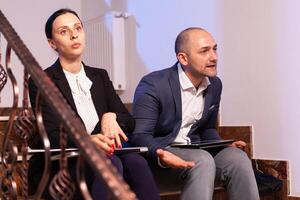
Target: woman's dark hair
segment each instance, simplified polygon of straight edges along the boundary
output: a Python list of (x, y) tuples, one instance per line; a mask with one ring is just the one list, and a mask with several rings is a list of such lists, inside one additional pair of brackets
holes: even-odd
[(64, 9), (60, 9), (54, 12), (48, 19), (45, 25), (45, 32), (46, 36), (48, 39), (52, 39), (52, 26), (54, 21), (58, 16), (68, 13), (74, 14), (80, 21), (81, 23), (81, 21), (78, 15), (75, 11), (72, 10), (67, 8), (62, 8)]

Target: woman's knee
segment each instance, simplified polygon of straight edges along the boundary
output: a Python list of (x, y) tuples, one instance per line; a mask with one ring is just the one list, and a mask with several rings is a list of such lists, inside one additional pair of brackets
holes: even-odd
[(123, 174), (123, 166), (122, 162), (118, 156), (114, 155), (112, 155), (109, 159), (114, 167), (116, 167), (117, 171), (122, 174)]
[(132, 154), (127, 154), (120, 156), (120, 158), (122, 162), (124, 167), (131, 169), (142, 169), (146, 167), (148, 168), (148, 164), (144, 157), (140, 155), (135, 153), (130, 153)]

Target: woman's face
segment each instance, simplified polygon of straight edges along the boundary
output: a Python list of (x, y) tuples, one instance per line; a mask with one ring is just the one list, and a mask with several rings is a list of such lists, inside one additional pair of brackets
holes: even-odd
[(82, 54), (85, 47), (85, 34), (82, 25), (80, 21), (74, 14), (70, 13), (66, 13), (59, 16), (55, 19), (52, 25), (52, 39), (48, 39), (48, 41), (51, 47), (58, 52), (59, 56), (69, 60), (81, 59)]

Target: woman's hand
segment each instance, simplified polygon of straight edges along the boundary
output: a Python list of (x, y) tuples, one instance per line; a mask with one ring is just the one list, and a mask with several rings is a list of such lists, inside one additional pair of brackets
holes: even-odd
[(122, 147), (121, 140), (128, 141), (128, 139), (127, 137), (118, 124), (116, 118), (117, 120), (117, 117), (115, 113), (109, 112), (104, 114), (103, 115), (101, 121), (101, 132), (106, 136), (110, 138), (114, 143), (117, 148), (121, 148)]
[(96, 135), (91, 135), (91, 138), (93, 142), (95, 142), (98, 147), (103, 150), (106, 154), (111, 155), (113, 154), (114, 150), (114, 144), (113, 140), (112, 140), (106, 136), (102, 134), (94, 134)]

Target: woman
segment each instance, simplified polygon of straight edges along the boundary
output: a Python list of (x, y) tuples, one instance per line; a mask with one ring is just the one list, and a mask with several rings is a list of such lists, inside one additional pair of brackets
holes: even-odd
[[(52, 14), (47, 21), (45, 28), (46, 35), (50, 45), (58, 54), (58, 58), (56, 62), (45, 71), (62, 93), (71, 107), (78, 115), (85, 125), (87, 132), (91, 134), (91, 139), (104, 151), (135, 193), (139, 199), (159, 199), (159, 194), (150, 170), (144, 158), (138, 154), (126, 154), (119, 156), (113, 155), (114, 149), (121, 147), (121, 140), (128, 140), (124, 132), (129, 133), (133, 131), (134, 127), (134, 120), (127, 110), (114, 90), (111, 82), (106, 71), (102, 69), (94, 68), (85, 65), (82, 61), (82, 57), (85, 46), (85, 34), (82, 23), (76, 12), (69, 9), (60, 9)], [(52, 149), (59, 147), (59, 129), (60, 121), (47, 103), (43, 102), (42, 107), (44, 122), (51, 144)], [(94, 199), (104, 199), (108, 192), (101, 181), (97, 179), (91, 169), (87, 168), (86, 178), (89, 187)], [(31, 159), (29, 175), (34, 186), (37, 184), (40, 178), (37, 174), (41, 175), (41, 167), (40, 156), (35, 156)], [(35, 100), (37, 89), (32, 80), (29, 81), (29, 91), (32, 108), (35, 108)], [(72, 178), (76, 180), (75, 171), (75, 161), (70, 160), (68, 167)], [(70, 139), (68, 141), (68, 147), (75, 146)]]

